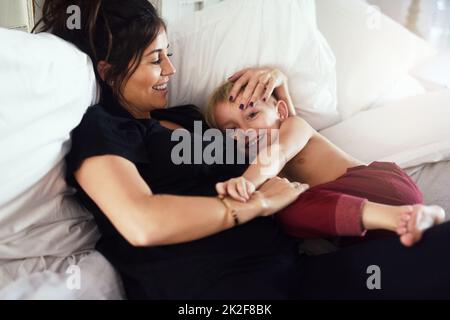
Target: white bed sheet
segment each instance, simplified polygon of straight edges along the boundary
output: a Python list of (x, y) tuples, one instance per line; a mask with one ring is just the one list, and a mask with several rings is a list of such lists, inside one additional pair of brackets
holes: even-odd
[(431, 92), (390, 102), (383, 106), (366, 111), (362, 111), (350, 118), (332, 127), (326, 129), (320, 132), (341, 149), (358, 159), (367, 163), (374, 161), (381, 161), (396, 162), (401, 168), (409, 168), (427, 163), (450, 160), (450, 90), (440, 90), (442, 91)]
[[(125, 298), (122, 282), (118, 274), (108, 261), (96, 250), (86, 252), (65, 257), (44, 257), (15, 260), (6, 260), (0, 261), (0, 300), (34, 300), (39, 299), (50, 300), (120, 300)], [(79, 289), (76, 285), (78, 274), (79, 276)], [(70, 268), (73, 264), (76, 268)]]
[(450, 213), (450, 161), (441, 161), (436, 163), (429, 163), (406, 169), (405, 171), (411, 176), (412, 180), (416, 183), (423, 194), (424, 198), (424, 203), (429, 205), (433, 204), (441, 206), (446, 212), (448, 221)]

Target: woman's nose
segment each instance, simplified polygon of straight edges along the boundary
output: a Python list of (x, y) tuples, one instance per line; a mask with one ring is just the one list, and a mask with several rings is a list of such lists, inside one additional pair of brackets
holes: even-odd
[(170, 59), (168, 58), (166, 59), (165, 59), (163, 64), (162, 67), (162, 75), (165, 76), (170, 76), (175, 74), (176, 73), (176, 69), (173, 65)]

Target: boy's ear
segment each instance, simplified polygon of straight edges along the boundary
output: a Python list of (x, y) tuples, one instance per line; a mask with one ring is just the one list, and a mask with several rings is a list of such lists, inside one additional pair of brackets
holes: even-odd
[(107, 72), (111, 66), (109, 63), (103, 60), (101, 61), (99, 61), (97, 65), (97, 71), (100, 77), (103, 81), (105, 81), (105, 77)]
[(277, 111), (281, 120), (284, 120), (288, 118), (289, 116), (289, 109), (287, 105), (283, 100), (279, 100), (276, 105)]

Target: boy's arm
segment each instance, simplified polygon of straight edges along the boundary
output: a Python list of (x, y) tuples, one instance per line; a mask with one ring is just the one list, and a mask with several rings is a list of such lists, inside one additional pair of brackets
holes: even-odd
[(256, 158), (242, 176), (253, 183), (256, 189), (265, 182), (265, 181), (278, 175), (287, 163), (301, 151), (307, 144), (311, 138), (316, 132), (304, 119), (294, 116), (286, 119), (281, 125), (279, 132), (278, 143), (273, 143), (266, 149), (260, 150)]

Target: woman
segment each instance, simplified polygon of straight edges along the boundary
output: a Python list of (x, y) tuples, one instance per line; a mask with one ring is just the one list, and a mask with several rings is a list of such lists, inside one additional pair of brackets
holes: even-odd
[[(295, 241), (281, 233), (271, 215), (293, 202), (306, 187), (280, 178), (271, 179), (245, 204), (229, 199), (221, 200), (215, 197), (215, 183), (234, 176), (246, 168), (239, 166), (174, 165), (170, 155), (175, 143), (171, 141), (172, 130), (183, 127), (191, 131), (193, 121), (201, 118), (195, 108), (185, 107), (163, 110), (167, 102), (167, 83), (175, 71), (169, 59), (168, 44), (164, 24), (147, 0), (77, 0), (81, 10), (82, 29), (66, 30), (66, 7), (74, 4), (74, 0), (47, 0), (44, 6), (43, 31), (49, 31), (75, 44), (92, 58), (102, 89), (101, 104), (90, 108), (72, 135), (72, 149), (67, 158), (67, 181), (77, 189), (79, 200), (93, 213), (102, 235), (96, 247), (121, 273), (128, 299), (275, 299), (325, 297), (338, 298), (343, 288), (346, 297), (425, 297), (430, 291), (433, 297), (448, 297), (448, 290), (436, 290), (437, 285), (449, 287), (449, 258), (437, 252), (448, 252), (450, 240), (449, 225), (444, 225), (425, 235), (423, 245), (407, 251), (394, 238), (347, 249), (335, 254), (313, 258), (299, 257)], [(378, 264), (385, 268), (383, 291), (374, 293), (366, 288), (365, 269), (370, 264)], [(419, 277), (422, 272), (441, 275), (423, 282), (410, 282), (410, 276)], [(256, 74), (250, 74), (249, 80), (257, 79)], [(282, 96), (284, 88), (278, 88), (278, 94)]]

